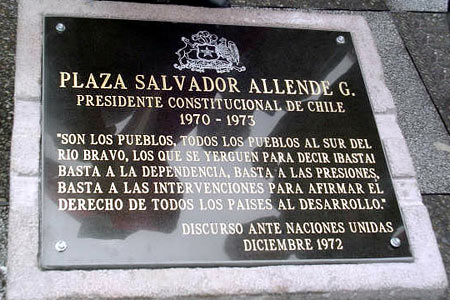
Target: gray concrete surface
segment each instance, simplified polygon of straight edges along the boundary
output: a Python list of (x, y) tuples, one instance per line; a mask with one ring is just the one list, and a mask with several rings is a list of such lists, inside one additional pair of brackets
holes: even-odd
[(446, 12), (448, 7), (448, 0), (425, 0), (427, 1), (421, 0), (386, 0), (386, 3), (392, 11), (414, 11), (437, 12)]
[(0, 298), (2, 299), (4, 298), (6, 281), (6, 273), (7, 251), (8, 228), (8, 213), (9, 211), (7, 206), (2, 206), (4, 207), (0, 207)]
[(361, 14), (366, 16), (370, 27), (376, 38), (379, 53), (382, 59), (386, 78), (386, 83), (393, 96), (397, 111), (399, 124), (408, 145), (409, 151), (414, 162), (420, 189), (423, 194), (449, 193), (450, 189), (450, 166), (449, 153), (441, 148), (450, 146), (450, 137), (415, 67), (408, 54), (390, 13), (382, 13), (366, 12)]
[(233, 6), (245, 6), (264, 7), (287, 8), (312, 9), (329, 10), (334, 10), (338, 9), (347, 10), (387, 10), (388, 8), (383, 0), (361, 0), (355, 1), (349, 0), (345, 1), (339, 0), (230, 0), (230, 4)]
[[(433, 102), (423, 82), (414, 62), (412, 61), (400, 35), (390, 12), (359, 12), (350, 12), (350, 13), (364, 16), (373, 32), (379, 53), (382, 60), (386, 83), (393, 97), (400, 127), (405, 138), (414, 164), (421, 192), (426, 194), (450, 193), (450, 162), (449, 157), (450, 137), (438, 111)], [(447, 97), (446, 83), (434, 85)], [(334, 11), (329, 13), (339, 14), (343, 11)], [(427, 28), (431, 31), (435, 30), (431, 25)]]
[(14, 64), (16, 37), (17, 5), (15, 0), (2, 0), (0, 3), (0, 34), (0, 128), (0, 298), (4, 299), (5, 294), (6, 276), (7, 247), (8, 225), (8, 206), (7, 206), (9, 195), (9, 165), (10, 147), (13, 113), (14, 77)]
[[(448, 278), (450, 278), (450, 220), (449, 216), (450, 208), (450, 195), (427, 195), (423, 197), (424, 203), (428, 209), (432, 222), (434, 231), (439, 244), (440, 251), (443, 259), (446, 266), (446, 270)], [(448, 296), (450, 300), (450, 295), (448, 295)]]
[(0, 4), (0, 34), (0, 123), (0, 204), (5, 203), (9, 192), (9, 184), (8, 177), (11, 133), (13, 114), (13, 107), (14, 81), (11, 79), (14, 78), (14, 57), (15, 51), (16, 29), (17, 5), (15, 0), (3, 0)]
[[(438, 110), (448, 132), (450, 128), (450, 70), (450, 32), (447, 20), (448, 16), (446, 14), (428, 13), (395, 13), (393, 16), (400, 34), (409, 52), (434, 103)], [(450, 156), (450, 146), (441, 145), (442, 151), (446, 151)]]

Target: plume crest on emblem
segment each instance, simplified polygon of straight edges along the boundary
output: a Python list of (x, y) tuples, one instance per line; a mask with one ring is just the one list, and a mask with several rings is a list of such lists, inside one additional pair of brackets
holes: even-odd
[(174, 67), (179, 70), (188, 69), (194, 71), (203, 73), (207, 69), (211, 69), (216, 70), (217, 73), (225, 73), (234, 70), (241, 72), (246, 70), (245, 66), (238, 66), (240, 58), (238, 49), (235, 43), (224, 38), (218, 39), (218, 36), (207, 31), (199, 31), (199, 32), (191, 36), (191, 40), (184, 37), (181, 38), (185, 45), (176, 52), (179, 64), (175, 63)]

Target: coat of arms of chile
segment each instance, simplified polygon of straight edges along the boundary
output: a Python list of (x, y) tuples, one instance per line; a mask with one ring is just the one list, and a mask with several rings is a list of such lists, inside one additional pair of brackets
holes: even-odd
[(178, 55), (178, 63), (174, 64), (174, 67), (179, 70), (188, 69), (194, 71), (203, 73), (207, 69), (216, 70), (217, 73), (223, 73), (235, 70), (241, 72), (246, 70), (245, 66), (238, 66), (240, 58), (238, 49), (235, 43), (224, 38), (218, 39), (218, 36), (207, 31), (199, 31), (199, 32), (191, 36), (191, 40), (184, 37), (181, 38), (185, 45), (175, 53)]

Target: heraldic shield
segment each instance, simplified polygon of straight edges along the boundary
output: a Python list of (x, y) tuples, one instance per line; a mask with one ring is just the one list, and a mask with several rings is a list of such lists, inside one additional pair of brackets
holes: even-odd
[(246, 70), (245, 66), (238, 66), (240, 58), (238, 49), (235, 43), (224, 38), (218, 39), (218, 36), (207, 31), (201, 31), (191, 36), (191, 40), (184, 37), (181, 38), (185, 45), (176, 52), (179, 64), (174, 64), (174, 67), (179, 70), (187, 69), (198, 72), (203, 72), (207, 69), (216, 70), (217, 73), (225, 73), (234, 70), (241, 72)]

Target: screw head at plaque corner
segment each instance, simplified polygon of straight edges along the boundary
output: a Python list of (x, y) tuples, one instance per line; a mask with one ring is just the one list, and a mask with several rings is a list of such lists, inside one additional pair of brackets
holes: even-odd
[(399, 248), (401, 246), (401, 242), (400, 238), (396, 237), (394, 237), (390, 239), (390, 245), (394, 248)]
[(58, 33), (61, 33), (65, 31), (66, 29), (65, 25), (62, 23), (58, 23), (55, 27), (55, 28)]
[(62, 240), (55, 242), (55, 247), (56, 251), (60, 252), (64, 252), (67, 248), (68, 246), (66, 242)]
[(344, 36), (340, 35), (336, 38), (336, 42), (339, 44), (345, 44), (346, 41)]

